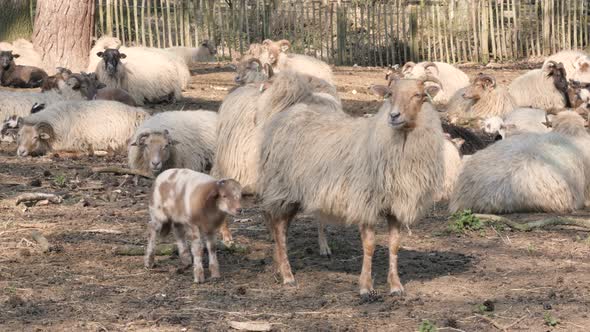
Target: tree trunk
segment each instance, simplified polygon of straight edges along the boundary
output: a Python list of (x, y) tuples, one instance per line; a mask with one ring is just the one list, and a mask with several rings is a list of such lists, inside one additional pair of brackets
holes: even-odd
[(30, 15), (30, 5), (29, 1), (19, 0), (0, 0), (0, 41), (10, 42), (16, 40), (14, 39), (23, 38), (29, 40), (33, 31), (33, 26)]
[(45, 68), (51, 71), (57, 66), (68, 68), (74, 71), (85, 70), (88, 63), (88, 58), (91, 47), (91, 41), (94, 23), (95, 0), (38, 0), (33, 37), (33, 45), (42, 51), (42, 60)]

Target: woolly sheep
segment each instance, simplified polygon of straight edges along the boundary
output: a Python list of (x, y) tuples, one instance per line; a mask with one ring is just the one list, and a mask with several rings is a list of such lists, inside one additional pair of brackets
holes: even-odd
[(51, 106), (41, 112), (26, 117), (22, 126), (19, 130), (17, 140), (18, 147), (17, 155), (22, 157), (30, 155), (41, 155), (51, 151), (93, 152), (94, 151), (126, 151), (127, 144), (137, 127), (150, 115), (139, 108), (130, 107), (121, 103), (112, 101), (65, 101)]
[(66, 81), (69, 77), (69, 76), (73, 74), (72, 71), (66, 68), (61, 67), (57, 67), (56, 70), (57, 70), (56, 74), (53, 75), (48, 77), (43, 82), (41, 86), (41, 91), (43, 92), (54, 89), (58, 89), (59, 87), (59, 82), (62, 81)]
[[(449, 104), (447, 108), (448, 118), (451, 123), (470, 123), (474, 121), (478, 122), (482, 119), (494, 116), (503, 116), (516, 109), (516, 102), (505, 87), (497, 85), (495, 78), (489, 75), (479, 74), (467, 88), (460, 90), (461, 96), (454, 96)], [(464, 108), (465, 103), (457, 102), (460, 97), (468, 101), (469, 107)]]
[(448, 200), (452, 193), (459, 173), (462, 165), (462, 158), (459, 150), (464, 141), (461, 139), (451, 139), (447, 138), (444, 143), (444, 179), (443, 186), (440, 192), (435, 196), (434, 201), (439, 201)]
[(508, 87), (510, 94), (514, 99), (518, 107), (528, 107), (541, 109), (556, 108), (562, 108), (566, 106), (566, 98), (563, 92), (557, 89), (552, 75), (555, 73), (560, 73), (561, 68), (558, 68), (554, 62), (548, 62), (543, 68), (532, 70), (516, 78)]
[(214, 56), (217, 52), (213, 44), (208, 41), (209, 40), (204, 40), (198, 48), (184, 47), (176, 47), (166, 48), (165, 50), (178, 56), (183, 59), (184, 63), (188, 66), (190, 66), (200, 62), (208, 62), (212, 60)]
[(395, 83), (391, 89), (385, 86), (374, 86), (373, 90), (386, 98), (378, 114), (369, 118), (354, 118), (342, 112), (327, 112), (313, 104), (298, 104), (276, 114), (265, 124), (260, 156), (258, 189), (266, 212), (270, 219), (275, 241), (275, 261), (284, 283), (291, 286), (295, 282), (287, 256), (286, 233), (289, 223), (299, 210), (310, 212), (335, 221), (359, 225), (364, 251), (363, 266), (359, 282), (361, 296), (369, 296), (374, 294), (371, 273), (371, 263), (375, 245), (374, 227), (385, 215), (389, 226), (390, 268), (388, 278), (391, 294), (404, 293), (397, 271), (397, 254), (400, 243), (400, 225), (409, 226), (429, 208), (444, 179), (444, 138), (439, 117), (427, 100), (424, 81), (403, 79)]
[(15, 60), (17, 65), (38, 67), (39, 68), (44, 68), (41, 56), (34, 48), (33, 44), (31, 42), (24, 39), (20, 38), (11, 43), (4, 42), (0, 43), (0, 51), (10, 51), (21, 56)]
[(235, 68), (236, 72), (236, 76), (234, 78), (235, 83), (239, 85), (261, 82), (267, 80), (272, 77), (274, 73), (271, 66), (267, 64), (262, 65), (259, 59), (255, 58), (248, 58), (248, 59), (240, 61)]
[(558, 213), (570, 212), (583, 207), (590, 194), (590, 152), (587, 148), (590, 143), (590, 135), (586, 132), (583, 119), (575, 112), (562, 112), (553, 119), (553, 132), (542, 134), (535, 133), (518, 135), (499, 142), (475, 154), (465, 162), (451, 198), (450, 211), (455, 212), (467, 209), (477, 213), (553, 212)]
[(156, 114), (141, 124), (134, 134), (128, 149), (128, 156), (129, 168), (138, 169), (148, 172), (158, 173), (170, 168), (186, 168), (201, 172), (209, 171), (212, 164), (216, 143), (217, 114), (215, 112), (202, 111), (173, 111)]
[[(146, 102), (152, 102), (173, 101), (181, 98), (181, 82), (177, 79), (178, 73), (176, 67), (166, 56), (160, 55), (154, 52), (146, 52), (136, 48), (128, 48), (125, 52), (129, 53), (129, 60), (122, 61), (127, 58), (127, 54), (119, 52), (117, 49), (107, 49), (96, 54), (103, 59), (96, 68), (96, 74), (100, 82), (111, 88), (121, 88), (129, 92), (137, 104), (142, 105)], [(151, 65), (146, 64), (146, 62), (151, 63)]]
[(47, 73), (43, 70), (37, 67), (17, 65), (14, 60), (21, 56), (18, 54), (13, 54), (12, 51), (0, 51), (0, 85), (19, 88), (31, 88), (40, 87), (45, 79), (48, 77)]
[(573, 50), (564, 50), (550, 56), (544, 62), (543, 66), (546, 66), (550, 61), (554, 61), (556, 63), (562, 63), (564, 67), (568, 79), (576, 80), (581, 82), (590, 83), (590, 56), (583, 51)]
[(224, 179), (218, 180), (208, 175), (187, 169), (169, 169), (158, 176), (154, 182), (149, 204), (150, 220), (148, 227), (149, 234), (148, 243), (144, 260), (146, 268), (151, 268), (154, 264), (156, 239), (159, 233), (167, 234), (171, 228), (175, 236), (181, 262), (181, 271), (189, 267), (192, 261), (186, 245), (185, 232), (189, 231), (191, 242), (191, 251), (194, 259), (193, 266), (194, 282), (199, 283), (206, 281), (202, 264), (203, 251), (206, 243), (209, 259), (209, 268), (212, 278), (220, 278), (219, 267), (215, 247), (215, 232), (222, 224), (227, 214), (234, 215), (241, 214), (241, 187), (237, 181), (230, 179)]
[(447, 104), (451, 97), (459, 90), (469, 85), (469, 77), (462, 71), (452, 65), (442, 62), (419, 62), (421, 63), (407, 62), (402, 68), (402, 75), (406, 78), (411, 78), (418, 79), (428, 75), (436, 77), (441, 83), (440, 89), (441, 89), (433, 99), (433, 102), (438, 105), (443, 105)]

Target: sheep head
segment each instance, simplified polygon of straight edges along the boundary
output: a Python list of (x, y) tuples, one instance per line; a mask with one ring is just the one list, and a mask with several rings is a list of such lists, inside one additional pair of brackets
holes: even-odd
[(403, 76), (405, 76), (411, 72), (412, 70), (416, 65), (416, 63), (411, 61), (405, 63), (401, 71)]
[(53, 128), (49, 123), (44, 122), (40, 122), (35, 124), (23, 124), (19, 130), (17, 136), (17, 156), (21, 157), (43, 155), (51, 150), (51, 146), (55, 138), (55, 134)]
[(281, 53), (286, 53), (291, 47), (291, 43), (287, 40), (282, 40), (275, 42), (269, 39), (263, 41), (262, 45), (262, 49), (261, 58), (265, 63), (269, 63), (272, 65), (276, 64)]
[(496, 87), (496, 81), (494, 77), (490, 75), (486, 75), (480, 73), (473, 81), (471, 85), (467, 87), (463, 94), (463, 98), (477, 100), (481, 99), (483, 95), (489, 92), (494, 90)]
[(12, 142), (17, 140), (16, 138), (19, 128), (22, 127), (23, 122), (23, 118), (16, 115), (12, 115), (4, 120), (2, 124), (2, 128), (0, 130), (0, 141)]
[(171, 148), (178, 143), (177, 141), (172, 139), (168, 130), (166, 128), (162, 131), (144, 132), (137, 136), (137, 140), (130, 145), (139, 147), (141, 150), (143, 160), (147, 163), (151, 171), (155, 174), (163, 171), (163, 166), (171, 158)]
[(10, 67), (15, 65), (14, 59), (19, 57), (21, 55), (15, 54), (13, 54), (12, 51), (0, 51), (0, 67), (4, 70), (8, 70)]
[(123, 53), (121, 53), (118, 49), (108, 48), (101, 52), (97, 52), (98, 57), (102, 58), (105, 68), (105, 69), (110, 76), (115, 76), (117, 72), (118, 67), (121, 63), (121, 59), (125, 59), (126, 55)]
[(201, 47), (205, 47), (209, 50), (209, 54), (212, 55), (218, 54), (215, 46), (214, 43), (208, 40), (204, 40), (201, 44)]
[(388, 114), (387, 119), (389, 126), (398, 129), (409, 131), (415, 128), (417, 117), (424, 103), (430, 101), (431, 95), (429, 94), (434, 94), (438, 91), (436, 85), (428, 87), (426, 83), (429, 82), (440, 84), (439, 80), (433, 77), (428, 76), (421, 79), (403, 79), (395, 80), (391, 86), (376, 85), (371, 87), (374, 93), (379, 96), (384, 98), (384, 103), (382, 107), (386, 108)]
[(234, 79), (236, 83), (241, 85), (249, 83), (260, 82), (268, 79), (273, 76), (272, 66), (267, 63), (263, 65), (259, 59), (255, 58), (250, 58), (250, 59), (242, 61), (237, 65), (236, 71), (236, 75)]
[(567, 92), (569, 100), (570, 100), (572, 108), (579, 108), (582, 104), (590, 102), (590, 83), (582, 83), (578, 81), (570, 80), (569, 79)]
[(215, 184), (210, 188), (206, 198), (207, 203), (211, 202), (217, 206), (220, 210), (233, 216), (238, 216), (242, 211), (241, 205), (242, 191), (241, 185), (235, 179), (222, 179), (215, 182)]

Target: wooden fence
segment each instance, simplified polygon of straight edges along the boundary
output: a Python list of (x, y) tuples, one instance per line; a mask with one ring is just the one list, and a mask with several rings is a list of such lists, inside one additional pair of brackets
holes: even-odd
[(185, 46), (194, 47), (207, 38), (219, 46), (219, 58), (235, 58), (247, 50), (249, 44), (267, 39), (289, 39), (294, 51), (312, 55), (334, 64), (381, 66), (410, 61), (481, 62), (514, 60), (546, 55), (564, 49), (583, 49), (590, 45), (589, 23), (590, 0), (408, 0), (333, 2), (327, 1), (281, 0), (97, 0), (96, 35), (111, 34), (120, 38), (125, 44), (158, 47)]

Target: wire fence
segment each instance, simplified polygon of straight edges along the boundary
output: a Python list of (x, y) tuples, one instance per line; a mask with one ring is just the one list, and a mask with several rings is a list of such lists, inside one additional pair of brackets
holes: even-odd
[(152, 47), (195, 46), (206, 39), (213, 41), (219, 48), (219, 57), (234, 59), (247, 50), (249, 44), (267, 39), (290, 39), (294, 51), (315, 56), (332, 64), (381, 66), (420, 60), (455, 62), (471, 62), (508, 61), (546, 55), (564, 49), (583, 49), (590, 45), (589, 23), (590, 0), (440, 0), (339, 1), (267, 0), (97, 0), (96, 37), (107, 34), (119, 37), (126, 45), (143, 45)]

